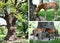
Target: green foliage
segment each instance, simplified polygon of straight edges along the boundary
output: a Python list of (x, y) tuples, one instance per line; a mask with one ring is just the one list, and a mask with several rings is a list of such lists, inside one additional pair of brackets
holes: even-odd
[[(24, 32), (21, 34), (23, 34), (27, 31), (28, 25), (27, 21), (28, 19), (28, 5), (26, 1), (25, 3), (21, 4), (19, 8), (21, 11), (20, 13), (17, 13), (17, 15), (13, 15), (18, 19), (16, 25), (17, 23), (17, 31), (22, 32)], [(20, 33), (19, 36), (21, 35)]]
[(1, 0), (0, 3), (0, 7), (3, 7), (3, 4)]
[(22, 4), (20, 8), (22, 11), (23, 13), (24, 11), (24, 14), (28, 13), (28, 3), (23, 3), (25, 4)]
[(11, 3), (14, 4), (15, 0), (11, 0)]
[(0, 1), (0, 8), (4, 8), (8, 6), (9, 5), (10, 5), (12, 4), (8, 1), (9, 2), (5, 3), (2, 1)]
[(17, 19), (23, 21), (21, 22), (26, 22), (26, 19), (23, 19), (23, 17), (24, 15), (19, 13), (16, 15), (14, 15)]
[(18, 20), (16, 24), (17, 24), (17, 30), (18, 32), (22, 32), (24, 34), (27, 30), (28, 27), (27, 22), (21, 22)]
[[(35, 43), (60, 43), (60, 39), (56, 40), (46, 41), (35, 40)], [(30, 43), (33, 43), (33, 40), (30, 40)]]
[(7, 34), (7, 30), (6, 27), (2, 26), (1, 28), (0, 26), (0, 35), (6, 35)]
[[(12, 12), (17, 15), (14, 15), (17, 19), (23, 21), (24, 23), (27, 19), (28, 10), (28, 6), (27, 2), (20, 4), (20, 6), (17, 6), (18, 9), (22, 11), (17, 12), (19, 11), (16, 9), (16, 5), (14, 5), (15, 1), (16, 0), (10, 0), (12, 1), (7, 0), (9, 1), (5, 3), (2, 1), (0, 1), (0, 13), (4, 14), (3, 13), (3, 9), (8, 10), (6, 9), (8, 5), (9, 6), (11, 7), (9, 8), (11, 13)], [(19, 7), (20, 8), (18, 8), (18, 7)]]
[(23, 22), (27, 22), (28, 17), (27, 19), (28, 15), (28, 6), (27, 2), (20, 5), (22, 6), (19, 8), (21, 11), (21, 13), (19, 13), (16, 15), (14, 15), (18, 18), (17, 19)]
[(14, 6), (10, 7), (10, 9), (11, 11), (9, 12), (13, 12), (16, 13), (17, 12), (16, 8)]

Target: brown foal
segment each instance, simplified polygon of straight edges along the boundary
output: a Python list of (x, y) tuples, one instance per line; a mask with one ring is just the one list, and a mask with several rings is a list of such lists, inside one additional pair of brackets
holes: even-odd
[(33, 30), (33, 35), (34, 35), (33, 39), (35, 39), (36, 35), (38, 35), (38, 39), (41, 39), (42, 37), (42, 33), (45, 32), (46, 29), (44, 28), (37, 28)]
[(45, 20), (46, 18), (46, 13), (47, 9), (49, 9), (53, 8), (54, 10), (55, 15), (54, 16), (54, 20), (57, 20), (58, 18), (57, 12), (58, 8), (58, 4), (54, 2), (51, 2), (47, 3), (43, 3), (37, 6), (37, 7), (34, 14), (38, 17), (38, 12), (42, 9), (46, 10), (45, 11)]
[(44, 33), (42, 32), (47, 32), (46, 36), (48, 34), (49, 41), (52, 33), (53, 37), (54, 35), (56, 40), (58, 36), (58, 30), (51, 28), (53, 29), (45, 28), (37, 28), (33, 30), (33, 35), (34, 35), (33, 39), (35, 39), (36, 35), (38, 35), (38, 39), (43, 39), (42, 34)]

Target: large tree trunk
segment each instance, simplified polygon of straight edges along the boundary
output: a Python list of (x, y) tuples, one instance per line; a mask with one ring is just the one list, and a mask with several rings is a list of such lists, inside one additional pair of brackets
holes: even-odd
[(7, 27), (8, 31), (6, 36), (5, 39), (6, 40), (15, 40), (16, 38), (16, 27), (14, 26), (9, 26)]
[(10, 15), (8, 15), (5, 19), (7, 23), (7, 27), (8, 31), (6, 36), (5, 39), (6, 40), (15, 40), (16, 38), (16, 27), (15, 23), (16, 25), (15, 21), (16, 23), (16, 18), (14, 16)]

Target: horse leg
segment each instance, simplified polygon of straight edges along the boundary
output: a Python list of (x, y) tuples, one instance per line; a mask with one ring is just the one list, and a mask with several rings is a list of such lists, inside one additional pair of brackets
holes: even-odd
[(55, 39), (57, 39), (57, 36), (55, 34)]
[(39, 16), (37, 12), (34, 12), (34, 19), (38, 21), (40, 20)]
[(41, 10), (39, 9), (41, 8), (37, 7), (34, 13), (36, 19), (39, 20), (40, 20), (40, 18), (38, 14), (38, 12)]
[(38, 39), (43, 39), (42, 34), (42, 32), (39, 32), (38, 35)]
[(45, 21), (46, 19), (46, 9), (45, 11)]
[(33, 43), (36, 43), (35, 39), (36, 35), (36, 33), (33, 38)]
[(37, 35), (36, 31), (35, 30), (33, 34), (34, 34), (33, 40), (35, 40), (36, 35)]
[(50, 41), (50, 33), (48, 37), (49, 39)]
[(59, 40), (58, 39), (58, 33), (55, 34), (55, 39)]
[(41, 38), (43, 41), (44, 36), (44, 32), (42, 32), (41, 34)]
[(41, 20), (38, 14), (36, 14), (36, 20), (40, 21)]
[(58, 14), (57, 16), (58, 13), (56, 9), (54, 12), (55, 13), (54, 18), (54, 20), (57, 20), (58, 18)]
[(39, 33), (36, 31), (34, 31), (33, 35), (34, 33), (33, 42), (34, 43), (36, 43), (36, 35)]
[(52, 38), (55, 38), (55, 33), (53, 31), (52, 35)]

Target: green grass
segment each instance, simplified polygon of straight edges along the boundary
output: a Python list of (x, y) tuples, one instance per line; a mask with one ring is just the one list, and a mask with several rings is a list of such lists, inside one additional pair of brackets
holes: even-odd
[(35, 40), (35, 42), (32, 41), (34, 40), (30, 40), (30, 43), (49, 43), (47, 41), (43, 41)]
[[(52, 9), (50, 9), (46, 11), (46, 18), (47, 16), (46, 20), (48, 21), (52, 21), (54, 18), (54, 10)], [(45, 14), (45, 11), (41, 10), (43, 11), (41, 11), (37, 14), (39, 14), (39, 16), (43, 16), (44, 18)], [(60, 9), (58, 9), (58, 16), (60, 16)], [(60, 17), (59, 17), (57, 21), (60, 21)]]
[[(35, 40), (35, 43), (60, 43), (60, 39), (56, 40), (46, 41)], [(30, 40), (30, 43), (33, 43), (33, 40)]]

